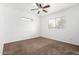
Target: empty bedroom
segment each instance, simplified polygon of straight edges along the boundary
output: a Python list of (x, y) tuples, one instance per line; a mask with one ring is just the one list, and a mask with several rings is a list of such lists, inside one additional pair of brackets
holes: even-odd
[(0, 3), (0, 37), (1, 35), (0, 40), (0, 54), (3, 55), (79, 55), (79, 3)]

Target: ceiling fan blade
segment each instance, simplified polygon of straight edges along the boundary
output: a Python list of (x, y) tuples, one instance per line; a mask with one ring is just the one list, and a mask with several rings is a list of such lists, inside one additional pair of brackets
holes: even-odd
[(42, 10), (46, 13), (48, 12), (46, 10)]
[(40, 7), (40, 4), (38, 3), (36, 3), (37, 7)]
[(40, 6), (41, 7), (42, 7), (41, 3)]
[(39, 6), (39, 3), (36, 3), (37, 6)]
[(39, 14), (40, 12), (41, 11), (36, 12)]
[(51, 6), (49, 5), (47, 5), (42, 8), (47, 8)]
[(43, 6), (39, 3), (36, 3), (37, 7), (40, 8)]

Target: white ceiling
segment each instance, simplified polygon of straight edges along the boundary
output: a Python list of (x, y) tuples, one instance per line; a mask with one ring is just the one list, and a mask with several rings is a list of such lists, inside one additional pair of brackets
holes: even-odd
[[(39, 16), (43, 16), (46, 15), (60, 11), (64, 9), (66, 9), (72, 7), (76, 5), (78, 5), (78, 3), (44, 3), (46, 4), (50, 4), (48, 5), (52, 6), (47, 9), (48, 11), (48, 13), (41, 12), (39, 15)], [(30, 10), (38, 7), (34, 4), (36, 3), (4, 3), (4, 6), (11, 8), (14, 8), (25, 12), (34, 13), (38, 15), (37, 12), (37, 10), (33, 11)]]

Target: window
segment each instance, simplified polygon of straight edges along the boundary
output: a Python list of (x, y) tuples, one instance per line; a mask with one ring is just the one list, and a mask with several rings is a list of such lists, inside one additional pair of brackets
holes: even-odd
[(64, 17), (59, 17), (55, 18), (49, 19), (48, 27), (49, 29), (54, 28), (63, 28), (64, 24)]

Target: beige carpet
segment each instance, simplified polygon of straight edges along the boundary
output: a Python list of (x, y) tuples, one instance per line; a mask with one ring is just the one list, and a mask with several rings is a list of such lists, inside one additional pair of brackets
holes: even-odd
[(3, 53), (5, 55), (79, 55), (79, 46), (74, 45), (70, 44), (57, 41), (54, 40), (41, 37), (37, 37), (39, 38), (34, 38), (32, 39), (19, 41), (10, 43), (4, 44), (4, 48)]

